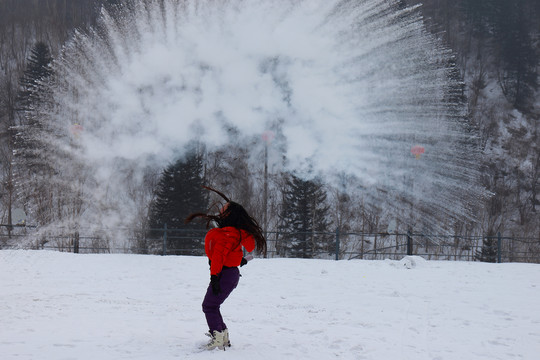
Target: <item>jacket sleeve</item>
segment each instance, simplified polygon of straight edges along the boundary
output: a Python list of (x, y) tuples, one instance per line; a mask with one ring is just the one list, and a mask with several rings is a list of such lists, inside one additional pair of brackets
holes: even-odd
[(252, 252), (255, 248), (255, 241), (253, 236), (252, 235), (245, 232), (242, 232), (242, 245), (245, 249), (248, 252)]

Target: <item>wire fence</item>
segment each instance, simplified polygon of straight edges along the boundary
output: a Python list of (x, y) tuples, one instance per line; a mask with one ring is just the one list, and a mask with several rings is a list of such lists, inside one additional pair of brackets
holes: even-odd
[[(378, 233), (344, 232), (338, 230), (331, 232), (281, 232), (275, 231), (266, 233), (268, 248), (266, 258), (306, 258), (344, 260), (356, 259), (373, 260), (391, 259), (398, 260), (408, 255), (420, 256), (428, 260), (507, 262), (519, 262), (540, 263), (540, 238), (507, 237), (499, 233), (493, 236), (465, 236), (413, 233)], [(207, 230), (199, 229), (171, 229), (164, 226), (163, 228), (143, 230), (117, 229), (82, 231), (71, 231), (64, 229), (57, 229), (41, 232), (28, 227), (13, 228), (7, 233), (0, 234), (0, 249), (44, 249), (80, 253), (114, 253), (204, 256), (204, 237)]]

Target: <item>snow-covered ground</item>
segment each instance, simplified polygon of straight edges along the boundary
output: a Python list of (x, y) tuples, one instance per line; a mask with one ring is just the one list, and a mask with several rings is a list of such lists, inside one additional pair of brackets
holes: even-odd
[(231, 333), (232, 348), (225, 351), (202, 351), (198, 348), (205, 340), (205, 322), (200, 305), (209, 279), (206, 259), (202, 257), (166, 257), (135, 255), (81, 255), (44, 251), (0, 251), (0, 359), (336, 359), (413, 360), (540, 359), (540, 265), (522, 264), (494, 264), (426, 261), (415, 256), (398, 261), (338, 261), (283, 259), (255, 259), (241, 269), (243, 276), (239, 285), (221, 309)]

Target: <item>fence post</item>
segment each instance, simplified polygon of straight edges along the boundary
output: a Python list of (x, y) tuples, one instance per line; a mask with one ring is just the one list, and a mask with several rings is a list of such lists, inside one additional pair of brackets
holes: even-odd
[(500, 263), (501, 263), (501, 259), (502, 245), (502, 241), (501, 234), (499, 231), (497, 234), (498, 239), (497, 242), (497, 262)]
[(408, 256), (412, 256), (413, 254), (412, 234), (410, 228), (407, 232), (407, 254)]
[(163, 238), (163, 251), (162, 256), (168, 255), (167, 254), (167, 225), (165, 222), (164, 226), (163, 231), (164, 229)]
[(340, 244), (339, 233), (339, 227), (337, 227), (336, 229), (336, 233), (335, 250), (335, 260), (338, 261), (339, 259)]
[(75, 253), (79, 253), (80, 240), (80, 236), (78, 231), (76, 231), (74, 235), (74, 247), (73, 252)]

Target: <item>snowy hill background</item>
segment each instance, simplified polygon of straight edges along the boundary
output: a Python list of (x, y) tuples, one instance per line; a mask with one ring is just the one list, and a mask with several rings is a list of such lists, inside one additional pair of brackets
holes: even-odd
[(343, 261), (280, 259), (255, 259), (241, 269), (242, 276), (239, 286), (221, 308), (231, 333), (232, 348), (226, 351), (200, 352), (199, 346), (204, 343), (206, 327), (200, 304), (208, 282), (207, 261), (202, 257), (170, 257), (131, 255), (79, 255), (53, 251), (0, 251), (0, 319), (0, 358), (5, 360), (24, 359), (116, 359), (323, 359), (482, 360), (536, 360), (540, 351), (540, 314), (537, 307), (540, 294), (540, 266), (531, 264), (497, 264), (426, 261), (418, 257), (407, 257), (399, 261)]
[(527, 236), (535, 238), (540, 237), (540, 136), (540, 98), (539, 94), (540, 36), (540, 2), (533, 0), (520, 1), (510, 0), (463, 0), (459, 1), (407, 0), (408, 4), (422, 4), (425, 25), (448, 44), (454, 53), (463, 83), (462, 93), (467, 106), (467, 115), (471, 124), (478, 132), (480, 145), (485, 155), (483, 185), (495, 194), (486, 204), (483, 227), (485, 233), (502, 232), (509, 236)]

